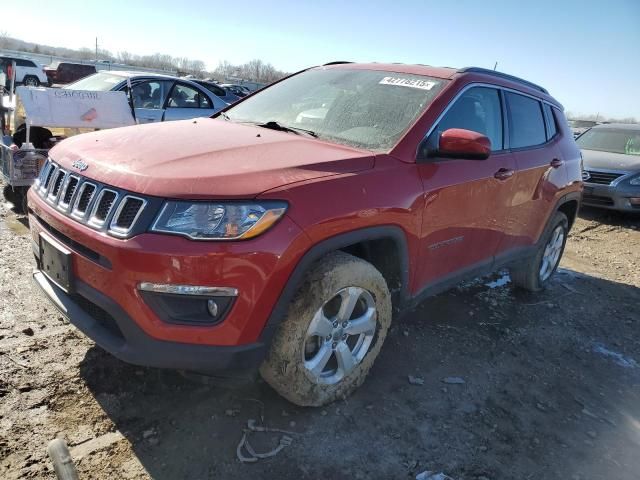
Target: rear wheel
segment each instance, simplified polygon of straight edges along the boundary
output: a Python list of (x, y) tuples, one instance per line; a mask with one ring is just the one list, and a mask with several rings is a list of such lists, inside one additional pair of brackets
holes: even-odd
[(512, 281), (515, 286), (520, 287), (533, 292), (541, 290), (556, 271), (565, 248), (568, 232), (568, 220), (565, 214), (561, 212), (556, 212), (543, 234), (540, 244), (535, 256), (523, 263), (511, 268), (511, 272)]
[(261, 375), (275, 390), (293, 403), (303, 406), (320, 406), (346, 396), (361, 385), (379, 352), (391, 322), (391, 304), (390, 295), (386, 282), (378, 270), (366, 261), (342, 252), (333, 252), (314, 265), (297, 293), (273, 342), (269, 354), (260, 369)]
[(30, 75), (26, 76), (25, 76), (23, 80), (23, 84), (26, 86), (31, 86), (36, 87), (40, 85), (40, 82), (38, 78), (34, 76)]

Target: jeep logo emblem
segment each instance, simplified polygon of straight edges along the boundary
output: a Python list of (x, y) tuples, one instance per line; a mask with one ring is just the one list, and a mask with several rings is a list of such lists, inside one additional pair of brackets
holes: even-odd
[(89, 165), (85, 162), (82, 160), (75, 160), (72, 164), (72, 166), (82, 172), (83, 171), (87, 169)]

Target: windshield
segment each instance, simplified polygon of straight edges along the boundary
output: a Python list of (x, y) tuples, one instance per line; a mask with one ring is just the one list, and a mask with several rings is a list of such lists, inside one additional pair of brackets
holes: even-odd
[(432, 101), (444, 85), (445, 80), (423, 76), (383, 71), (335, 69), (313, 69), (294, 76), (259, 92), (226, 112), (231, 121), (263, 124), (274, 122), (285, 127), (310, 130), (319, 138), (351, 146), (375, 150), (387, 150), (393, 147), (404, 133)]
[(126, 79), (121, 76), (104, 72), (100, 72), (84, 78), (62, 88), (67, 89), (97, 91), (108, 91)]
[(579, 147), (585, 149), (632, 155), (640, 155), (640, 130), (622, 129), (594, 129), (589, 130), (579, 137), (576, 141)]

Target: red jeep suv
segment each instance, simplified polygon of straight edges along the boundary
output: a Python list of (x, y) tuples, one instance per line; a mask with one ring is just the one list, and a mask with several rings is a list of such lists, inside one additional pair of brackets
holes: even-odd
[(36, 282), (71, 322), (103, 348), (128, 363), (216, 374), (259, 369), (263, 377), (281, 394), (298, 405), (322, 405), (351, 392), (361, 384), (379, 352), (394, 315), (464, 279), (509, 266), (514, 284), (534, 291), (542, 288), (556, 269), (578, 207), (582, 187), (580, 157), (560, 104), (543, 88), (513, 76), (478, 68), (457, 69), (395, 64), (357, 64), (341, 62), (304, 70), (248, 97), (212, 118), (120, 128), (71, 137), (50, 151), (50, 158), (29, 194), (30, 222), (37, 263)]

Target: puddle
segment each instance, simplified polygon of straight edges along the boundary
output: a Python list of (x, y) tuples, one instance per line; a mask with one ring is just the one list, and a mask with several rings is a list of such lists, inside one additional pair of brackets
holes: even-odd
[(488, 287), (491, 289), (501, 287), (511, 282), (511, 279), (509, 274), (507, 273), (503, 273), (502, 276), (493, 281), (484, 284)]
[(17, 218), (9, 216), (4, 219), (5, 220), (0, 220), (0, 229), (5, 229), (9, 230), (18, 235), (25, 235), (29, 234), (29, 229), (20, 221)]

